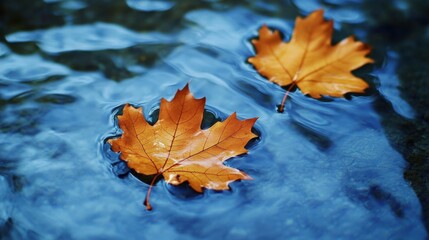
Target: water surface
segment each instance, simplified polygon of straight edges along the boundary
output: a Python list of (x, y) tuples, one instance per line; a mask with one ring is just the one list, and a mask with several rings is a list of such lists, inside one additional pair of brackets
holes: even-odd
[[(358, 0), (342, 1), (255, 1), (202, 1), (198, 3), (167, 1), (104, 1), (104, 13), (100, 12), (99, 2), (70, 0), (46, 0), (31, 4), (37, 13), (34, 21), (25, 23), (26, 16), (19, 24), (4, 26), (4, 38), (0, 48), (0, 197), (0, 235), (6, 239), (258, 239), (426, 239), (427, 233), (422, 218), (422, 206), (410, 185), (403, 176), (408, 163), (389, 143), (379, 113), (373, 108), (380, 95), (391, 103), (396, 114), (413, 120), (415, 112), (398, 93), (399, 85), (395, 70), (399, 55), (383, 47), (373, 55), (379, 63), (372, 67), (366, 67), (357, 73), (372, 85), (373, 89), (364, 95), (345, 98), (317, 100), (305, 96), (298, 90), (291, 94), (283, 114), (275, 112), (285, 90), (263, 78), (245, 60), (255, 53), (249, 41), (256, 36), (258, 29), (264, 24), (281, 31), (288, 39), (293, 29), (294, 18), (321, 7), (326, 8), (326, 16), (335, 21), (335, 40), (354, 33), (364, 42), (369, 37), (365, 27), (367, 6)], [(159, 181), (151, 194), (154, 211), (148, 212), (142, 203), (149, 186), (132, 175), (117, 155), (111, 151), (106, 139), (121, 134), (116, 121), (117, 114), (126, 102), (143, 107), (146, 116), (158, 108), (161, 97), (169, 99), (189, 82), (192, 93), (198, 98), (207, 97), (207, 109), (222, 120), (235, 111), (241, 119), (259, 117), (255, 127), (261, 137), (249, 146), (249, 153), (227, 161), (227, 165), (240, 169), (252, 176), (254, 181), (232, 182), (230, 191), (207, 191), (196, 195), (185, 186), (175, 187)], [(399, 10), (406, 11), (405, 1), (396, 1)]]

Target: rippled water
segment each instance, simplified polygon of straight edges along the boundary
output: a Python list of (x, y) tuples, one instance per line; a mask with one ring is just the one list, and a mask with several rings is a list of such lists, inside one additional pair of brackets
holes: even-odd
[[(265, 80), (245, 60), (254, 53), (250, 41), (264, 23), (283, 32), (287, 39), (291, 35), (295, 16), (306, 14), (319, 7), (325, 7), (327, 17), (335, 20), (336, 34), (341, 37), (354, 33), (363, 41), (369, 35), (360, 25), (366, 21), (364, 6), (359, 0), (339, 1), (251, 1), (239, 3), (212, 1), (191, 4), (172, 1), (103, 1), (111, 18), (100, 14), (97, 3), (74, 0), (45, 0), (43, 9), (54, 10), (63, 20), (41, 28), (22, 28), (10, 26), (0, 46), (0, 150), (0, 237), (7, 239), (216, 239), (426, 239), (427, 233), (422, 222), (421, 205), (413, 190), (403, 177), (406, 163), (401, 155), (389, 145), (379, 116), (373, 106), (377, 90), (393, 105), (398, 114), (412, 120), (415, 111), (398, 95), (399, 84), (395, 71), (398, 56), (395, 52), (386, 50), (385, 57), (375, 56), (380, 64), (359, 71), (360, 76), (373, 83), (374, 90), (365, 95), (348, 98), (317, 100), (304, 96), (297, 90), (289, 96), (284, 114), (277, 113), (276, 108), (284, 94), (284, 89)], [(142, 203), (149, 185), (134, 177), (105, 142), (107, 138), (120, 134), (115, 117), (125, 102), (144, 107), (145, 116), (156, 110), (162, 97), (169, 99), (188, 82), (195, 97), (207, 97), (207, 109), (222, 119), (235, 111), (240, 118), (259, 117), (255, 127), (261, 138), (249, 146), (249, 153), (227, 161), (228, 165), (241, 169), (253, 177), (253, 181), (233, 182), (230, 191), (206, 191), (201, 195), (193, 193), (186, 186), (174, 187), (159, 181), (153, 190), (151, 202), (155, 210), (148, 212)], [(395, 1), (399, 9), (404, 8), (405, 1)]]

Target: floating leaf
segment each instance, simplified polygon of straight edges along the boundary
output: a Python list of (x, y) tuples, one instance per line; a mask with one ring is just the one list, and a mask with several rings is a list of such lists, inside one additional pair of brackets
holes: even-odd
[(120, 128), (124, 131), (120, 138), (109, 140), (113, 151), (120, 152), (120, 158), (127, 162), (128, 166), (140, 174), (149, 175), (155, 175), (148, 191), (145, 202), (148, 210), (150, 210), (149, 198), (151, 190), (156, 180), (163, 176), (166, 182), (174, 185), (178, 185), (184, 182), (188, 182), (191, 188), (198, 192), (202, 192), (204, 188), (218, 190), (224, 190), (229, 189), (228, 183), (241, 179), (248, 180), (252, 178), (240, 170), (223, 165), (224, 161), (230, 158), (247, 152), (245, 146), (251, 139), (257, 136), (250, 131), (257, 118), (238, 120), (235, 113), (222, 122), (218, 122), (208, 129), (202, 130), (201, 125), (203, 118), (205, 99), (195, 99), (189, 90), (188, 84), (183, 90), (179, 90), (171, 103), (164, 99), (161, 100), (159, 119), (152, 127), (145, 119), (141, 108), (134, 108), (128, 104), (124, 107), (122, 116), (118, 116)]
[(304, 94), (308, 94), (314, 98), (319, 98), (323, 95), (335, 97), (340, 97), (349, 92), (362, 93), (369, 86), (366, 82), (352, 74), (351, 71), (373, 61), (372, 59), (365, 57), (370, 51), (370, 47), (362, 42), (355, 41), (353, 37), (349, 37), (343, 40), (336, 45), (331, 45), (333, 28), (333, 22), (323, 20), (323, 10), (317, 10), (304, 19), (297, 17), (293, 34), (289, 42), (283, 42), (278, 31), (271, 31), (265, 24), (259, 31), (259, 39), (252, 41), (257, 53), (256, 56), (249, 58), (249, 62), (254, 65), (258, 72), (269, 80), (282, 86), (289, 86), (288, 93), (294, 86), (298, 86)]

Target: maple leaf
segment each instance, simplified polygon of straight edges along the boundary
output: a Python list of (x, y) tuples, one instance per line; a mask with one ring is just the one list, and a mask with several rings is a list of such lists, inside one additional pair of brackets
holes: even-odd
[(324, 21), (323, 16), (323, 10), (317, 10), (312, 13), (306, 18), (297, 17), (294, 30), (289, 43), (283, 42), (278, 31), (271, 31), (265, 24), (259, 31), (259, 39), (252, 41), (257, 53), (256, 56), (249, 58), (248, 61), (255, 66), (258, 72), (269, 80), (282, 86), (290, 86), (282, 102), (281, 111), (288, 93), (294, 86), (298, 86), (303, 93), (309, 95), (314, 98), (319, 98), (323, 95), (335, 97), (341, 97), (346, 93), (351, 92), (362, 93), (369, 86), (366, 82), (352, 74), (351, 71), (373, 61), (372, 59), (365, 57), (370, 51), (370, 47), (362, 42), (356, 41), (352, 36), (343, 40), (336, 45), (331, 45), (333, 28), (333, 21)]
[(166, 99), (161, 100), (159, 120), (152, 126), (146, 121), (141, 108), (135, 108), (126, 103), (122, 116), (118, 116), (119, 125), (123, 132), (122, 137), (109, 140), (112, 150), (120, 153), (120, 158), (127, 163), (130, 168), (141, 174), (148, 175), (155, 175), (148, 191), (145, 202), (147, 209), (151, 210), (149, 198), (152, 187), (157, 179), (162, 175), (167, 183), (178, 185), (184, 182), (188, 182), (191, 188), (198, 192), (202, 192), (203, 188), (218, 190), (224, 190), (229, 189), (228, 183), (237, 180), (251, 180), (250, 176), (239, 170), (223, 165), (224, 161), (230, 158), (247, 152), (245, 146), (251, 139), (258, 137), (250, 131), (257, 118), (238, 120), (235, 112), (224, 121), (216, 123), (208, 129), (202, 130), (201, 125), (203, 118), (205, 99), (194, 99), (187, 84), (183, 90), (178, 90), (173, 100), (169, 103)]

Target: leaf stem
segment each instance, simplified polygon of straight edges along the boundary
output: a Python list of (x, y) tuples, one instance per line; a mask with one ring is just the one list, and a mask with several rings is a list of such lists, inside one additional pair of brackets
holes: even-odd
[(286, 100), (289, 94), (292, 89), (296, 84), (296, 82), (293, 82), (289, 87), (286, 92), (283, 98), (280, 106), (279, 107), (278, 112), (282, 113), (284, 112), (284, 108)]
[(153, 210), (152, 209), (152, 207), (149, 201), (150, 196), (151, 192), (152, 189), (154, 185), (156, 180), (162, 173), (163, 172), (159, 173), (158, 173), (152, 180), (150, 184), (150, 186), (147, 192), (146, 199), (145, 197), (144, 205), (146, 205), (146, 209), (149, 211)]

